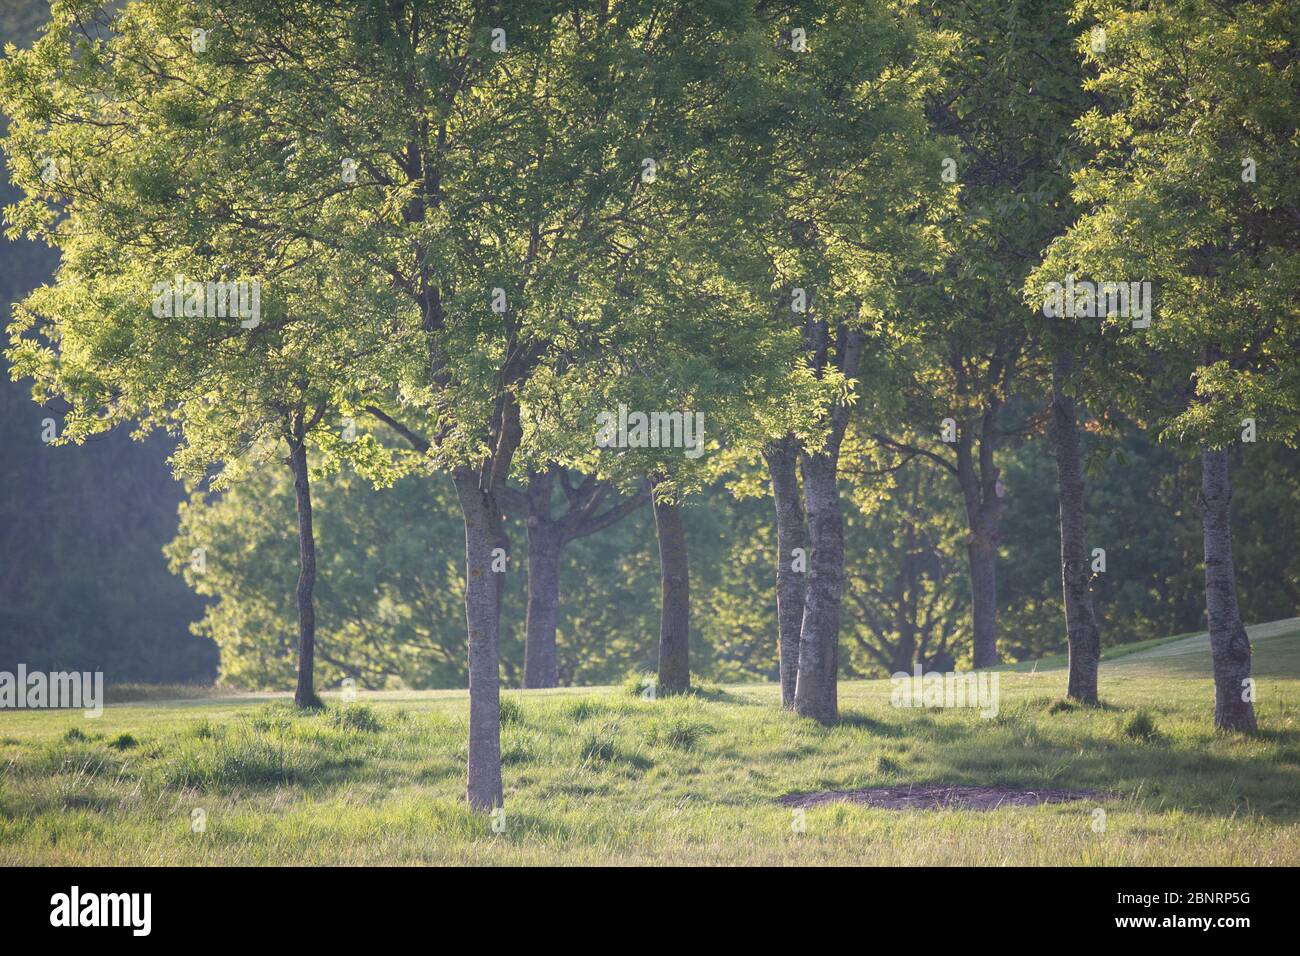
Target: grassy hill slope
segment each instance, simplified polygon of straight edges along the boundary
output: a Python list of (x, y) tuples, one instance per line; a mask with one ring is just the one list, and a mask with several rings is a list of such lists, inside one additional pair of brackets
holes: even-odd
[[(0, 720), (0, 863), (178, 864), (361, 863), (1150, 864), (1300, 865), (1300, 620), (1254, 628), (1261, 734), (1253, 740), (1214, 733), (1207, 647), (1198, 635), (1161, 643), (1107, 662), (1102, 673), (1103, 708), (1064, 707), (1065, 673), (1041, 661), (1038, 671), (1000, 670), (998, 712), (893, 707), (889, 680), (841, 684), (842, 723), (829, 729), (780, 711), (771, 685), (710, 688), (690, 697), (645, 701), (618, 687), (508, 693), (504, 707), (505, 832), (461, 803), (467, 710), (464, 691), (366, 693), (360, 703), (302, 715), (266, 695), (115, 705), (96, 721), (68, 712), (5, 712)], [(895, 810), (834, 801), (797, 815), (778, 798), (796, 792), (936, 785), (1085, 789), (1094, 795), (1076, 802), (992, 809)], [(205, 831), (192, 832), (195, 810), (204, 813)]]

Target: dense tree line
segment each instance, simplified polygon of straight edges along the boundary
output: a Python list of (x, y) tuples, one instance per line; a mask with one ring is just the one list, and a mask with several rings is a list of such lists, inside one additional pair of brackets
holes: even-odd
[[(351, 675), (364, 687), (463, 688), (466, 676), (456, 520), (450, 487), (405, 479), (385, 490), (342, 472), (318, 480), (321, 575), (317, 612), (320, 627), (319, 680), (332, 688)], [(841, 678), (879, 677), (921, 664), (939, 670), (970, 666), (969, 600), (960, 502), (940, 469), (908, 468), (885, 480), (865, 463), (869, 476), (850, 470), (852, 504), (846, 508), (846, 590)], [(1113, 441), (1086, 431), (1088, 541), (1106, 545), (1108, 568), (1091, 582), (1100, 628), (1110, 646), (1203, 629), (1205, 616), (1194, 461), (1128, 428)], [(297, 546), (289, 475), (264, 468), (221, 496), (196, 495), (183, 507), (179, 533), (168, 547), (174, 567), (210, 600), (198, 630), (221, 645), (222, 677), (234, 686), (270, 690), (291, 688), (295, 674)], [(780, 674), (771, 556), (776, 541), (769, 501), (718, 485), (684, 506), (692, 575), (691, 671), (712, 682), (776, 681)], [(657, 667), (659, 572), (652, 514), (644, 504), (621, 523), (574, 543), (563, 555), (558, 574), (557, 684), (610, 684)], [(1041, 432), (1008, 451), (1004, 469), (1002, 652), (1010, 660), (1031, 659), (1065, 650), (1057, 539), (1042, 529), (1056, 502), (1056, 475)], [(1300, 602), (1300, 456), (1280, 445), (1243, 457), (1233, 516), (1235, 537), (1244, 543), (1237, 576), (1245, 619), (1258, 622), (1291, 616)], [(501, 670), (507, 686), (524, 687), (528, 577), (526, 560), (505, 576)], [(526, 538), (526, 519), (506, 517), (512, 539)], [(194, 570), (193, 550), (206, 548), (204, 572)]]
[(1295, 517), (1295, 442), (1300, 426), (1295, 26), (1284, 3), (1043, 1), (1005, 12), (967, 3), (767, 2), (481, 3), (459, 0), (360, 5), (349, 15), (318, 1), (197, 3), (184, 25), (165, 0), (138, 0), (117, 11), (86, 0), (63, 0), (31, 53), (11, 53), (0, 72), (10, 168), (25, 194), (7, 212), (15, 234), (44, 239), (62, 253), (56, 278), (16, 306), (8, 356), (39, 401), (61, 405), (57, 444), (82, 444), (127, 425), (175, 439), (172, 466), (194, 489), (169, 560), (211, 604), (198, 629), (220, 645), (227, 678), (262, 687), (294, 681), (298, 706), (317, 706), (316, 679), (469, 685), (468, 802), (482, 809), (501, 803), (499, 697), (502, 679), (530, 687), (610, 677), (653, 661), (661, 694), (689, 691), (692, 674), (778, 678), (784, 707), (828, 723), (838, 719), (838, 679), (908, 666), (987, 665), (1067, 644), (1070, 697), (1095, 704), (1102, 645), (1209, 623), (1219, 728), (1255, 730), (1250, 651), (1241, 619), (1294, 609), (1296, 549), (1272, 530)]

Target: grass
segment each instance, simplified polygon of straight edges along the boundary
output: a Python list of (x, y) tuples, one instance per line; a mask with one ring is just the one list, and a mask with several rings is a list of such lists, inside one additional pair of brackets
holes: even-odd
[[(1151, 650), (1165, 645), (1185, 641), (1198, 635), (1194, 633), (1183, 634), (1156, 638), (1116, 645), (1103, 649), (1101, 656), (1102, 662), (1112, 662), (1134, 654)], [(1000, 665), (992, 669), (1001, 671), (1024, 672), (1033, 672), (1067, 667), (1068, 657), (1064, 652), (1044, 656), (1038, 659)]]
[[(324, 711), (297, 712), (282, 698), (254, 695), (145, 701), (108, 707), (98, 720), (73, 712), (6, 712), (0, 722), (0, 864), (378, 864), (455, 863), (1300, 865), (1300, 621), (1254, 629), (1260, 735), (1251, 739), (1212, 731), (1208, 652), (1192, 636), (1161, 642), (1102, 666), (1102, 708), (1064, 705), (1065, 673), (1043, 661), (1035, 672), (1002, 671), (999, 715), (982, 720), (976, 711), (891, 708), (888, 680), (841, 684), (842, 722), (827, 728), (779, 710), (772, 685), (740, 686), (648, 701), (622, 687), (508, 692), (502, 699), (506, 830), (494, 834), (488, 815), (472, 813), (462, 801), (468, 708), (464, 691), (371, 693), (352, 705), (328, 699)], [(960, 784), (1094, 789), (1097, 801), (995, 810), (896, 811), (836, 803), (806, 811), (805, 833), (793, 833), (791, 811), (775, 803), (785, 793), (913, 784)], [(1106, 809), (1104, 833), (1091, 828), (1097, 806)], [(201, 811), (207, 828), (193, 833), (191, 818)]]
[(1128, 739), (1143, 741), (1157, 740), (1160, 736), (1154, 716), (1147, 709), (1140, 709), (1122, 717), (1119, 726), (1121, 734)]
[(106, 689), (106, 702), (110, 704), (143, 701), (194, 699), (208, 699), (231, 692), (215, 687), (181, 684), (158, 684), (118, 683), (109, 685)]

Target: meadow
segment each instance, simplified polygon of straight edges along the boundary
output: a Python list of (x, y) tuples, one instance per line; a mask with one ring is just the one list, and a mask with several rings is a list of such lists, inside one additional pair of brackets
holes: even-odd
[[(472, 813), (463, 802), (467, 707), (465, 691), (364, 693), (352, 704), (328, 694), (324, 711), (297, 711), (275, 694), (169, 693), (174, 699), (111, 703), (97, 720), (67, 710), (0, 714), (0, 865), (581, 864), (1300, 865), (1300, 618), (1252, 628), (1261, 734), (1249, 739), (1212, 729), (1208, 642), (1197, 634), (1110, 652), (1101, 670), (1102, 707), (1085, 709), (1064, 702), (1065, 674), (1057, 659), (1000, 669), (998, 716), (983, 720), (975, 710), (893, 708), (888, 679), (841, 683), (842, 722), (829, 728), (780, 710), (775, 685), (704, 686), (689, 695), (642, 700), (634, 680), (625, 686), (506, 692), (502, 698), (505, 817)], [(830, 800), (799, 813), (778, 801), (795, 793), (932, 785), (1089, 791), (1090, 797), (1069, 802), (979, 809), (898, 810)]]

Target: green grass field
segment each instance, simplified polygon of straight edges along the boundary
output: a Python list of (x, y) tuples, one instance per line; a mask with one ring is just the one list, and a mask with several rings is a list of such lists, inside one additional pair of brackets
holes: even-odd
[[(1251, 740), (1212, 731), (1208, 644), (1202, 635), (1156, 643), (1103, 664), (1101, 709), (1062, 708), (1065, 677), (1058, 660), (1000, 670), (1001, 712), (990, 720), (973, 711), (892, 708), (888, 680), (841, 684), (842, 724), (829, 729), (778, 710), (774, 685), (708, 687), (696, 695), (647, 702), (622, 687), (506, 693), (503, 708), (505, 832), (494, 833), (489, 816), (471, 813), (462, 802), (467, 703), (465, 691), (365, 693), (361, 702), (301, 715), (272, 694), (113, 704), (95, 721), (74, 712), (4, 712), (0, 720), (0, 864), (565, 864), (1123, 864), (1300, 865), (1300, 618), (1253, 628), (1261, 734)], [(1087, 789), (1098, 795), (1078, 802), (988, 810), (895, 810), (839, 802), (807, 810), (802, 834), (777, 798), (793, 792), (932, 784)], [(190, 826), (195, 809), (205, 814), (204, 833)]]

